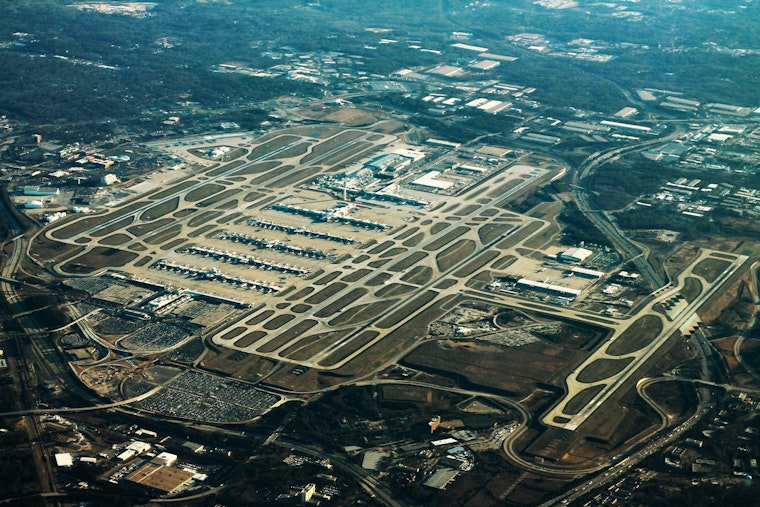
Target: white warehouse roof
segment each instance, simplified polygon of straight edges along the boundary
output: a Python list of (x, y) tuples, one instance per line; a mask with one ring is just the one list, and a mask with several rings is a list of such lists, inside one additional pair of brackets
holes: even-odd
[(455, 184), (453, 182), (437, 179), (441, 175), (441, 171), (431, 171), (426, 173), (410, 183), (421, 186), (428, 187), (441, 190), (445, 190), (453, 186)]
[(65, 468), (73, 466), (73, 459), (71, 453), (58, 453), (53, 456), (58, 467), (65, 467)]
[(582, 262), (593, 254), (593, 252), (585, 248), (573, 247), (559, 254), (560, 259)]

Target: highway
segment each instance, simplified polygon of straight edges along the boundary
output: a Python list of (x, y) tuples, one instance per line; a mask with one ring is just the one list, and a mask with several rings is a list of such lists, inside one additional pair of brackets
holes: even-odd
[[(602, 468), (606, 468), (606, 471), (579, 485), (567, 492), (544, 503), (539, 507), (549, 507), (559, 505), (567, 505), (596, 489), (601, 487), (627, 473), (644, 459), (662, 449), (678, 439), (701, 420), (714, 406), (710, 389), (701, 389), (697, 391), (700, 396), (699, 410), (682, 424), (668, 432), (647, 441), (644, 446), (632, 453), (624, 456), (616, 463), (606, 463)], [(653, 379), (645, 379), (644, 383), (637, 387), (643, 389), (655, 382), (674, 380), (683, 380), (666, 377), (660, 377)], [(660, 413), (661, 409), (655, 405), (651, 405)]]
[[(36, 343), (41, 333), (31, 316), (27, 315), (16, 319), (22, 330), (28, 334), (29, 340), (23, 340), (18, 334), (15, 338), (19, 354), (17, 377), (21, 391), (23, 403), (28, 408), (35, 406), (35, 397), (32, 390), (37, 384), (32, 380), (36, 377), (33, 364), (44, 363), (44, 357)], [(11, 210), (3, 210), (6, 223), (12, 237), (9, 241), (12, 245), (12, 249), (2, 268), (2, 274), (3, 278), (0, 282), (0, 293), (5, 301), (8, 313), (16, 313), (23, 309), (22, 300), (15, 290), (14, 284), (7, 281), (12, 278), (18, 267), (25, 248), (25, 242), (22, 225), (17, 221)], [(41, 493), (45, 494), (56, 493), (57, 489), (54, 474), (51, 468), (50, 456), (44, 444), (40, 441), (41, 433), (40, 419), (35, 415), (23, 415), (30, 445), (30, 449), (40, 482)], [(30, 362), (30, 350), (36, 359), (34, 363)]]
[(374, 477), (360, 466), (333, 454), (325, 453), (322, 449), (304, 444), (299, 442), (279, 438), (271, 442), (276, 445), (288, 448), (319, 459), (323, 459), (326, 457), (335, 465), (353, 477), (365, 491), (367, 491), (374, 500), (388, 507), (407, 507), (409, 504), (401, 498), (393, 491), (382, 484)]
[(750, 336), (760, 324), (759, 320), (760, 316), (760, 286), (758, 286), (758, 278), (757, 273), (760, 268), (760, 262), (754, 262), (750, 268), (752, 285), (751, 289), (755, 306), (755, 311), (753, 319), (747, 326), (745, 330), (734, 343), (734, 355), (738, 362), (756, 381), (760, 381), (760, 374), (750, 365), (745, 362), (742, 356), (741, 349), (745, 338)]
[(676, 128), (672, 133), (664, 137), (653, 139), (631, 146), (613, 148), (605, 151), (599, 151), (589, 156), (577, 170), (572, 173), (571, 193), (580, 211), (608, 238), (615, 249), (633, 262), (644, 278), (648, 280), (654, 290), (666, 285), (667, 281), (663, 275), (655, 270), (645, 257), (646, 250), (626, 236), (609, 217), (606, 213), (591, 204), (592, 196), (590, 191), (583, 186), (595, 169), (606, 163), (617, 159), (623, 156), (642, 151), (652, 146), (669, 142), (679, 137), (683, 132), (681, 128)]

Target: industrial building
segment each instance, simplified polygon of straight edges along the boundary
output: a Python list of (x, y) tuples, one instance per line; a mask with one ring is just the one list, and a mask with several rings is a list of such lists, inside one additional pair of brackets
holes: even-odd
[(154, 463), (148, 462), (128, 476), (126, 480), (130, 482), (147, 488), (161, 494), (170, 494), (176, 491), (193, 480), (195, 473), (177, 468)]
[(566, 262), (583, 262), (591, 256), (593, 255), (593, 252), (587, 249), (578, 247), (574, 247), (558, 254), (558, 260)]
[(556, 296), (574, 299), (580, 295), (581, 291), (576, 289), (530, 280), (525, 278), (521, 278), (516, 283), (518, 288), (540, 292)]
[(363, 167), (370, 169), (375, 172), (388, 172), (395, 173), (407, 167), (412, 163), (413, 159), (396, 153), (391, 153), (378, 156), (366, 163)]
[(60, 194), (60, 189), (52, 187), (28, 186), (23, 186), (21, 190), (23, 195), (28, 196), (51, 196)]
[(422, 187), (431, 190), (447, 190), (455, 184), (450, 181), (439, 179), (439, 175), (443, 174), (439, 171), (429, 171), (422, 176), (412, 181), (410, 184)]
[(450, 483), (459, 475), (459, 471), (449, 468), (442, 467), (436, 470), (423, 484), (428, 487), (441, 490), (445, 490)]
[(54, 457), (57, 467), (62, 468), (69, 468), (73, 466), (73, 459), (71, 453), (56, 453)]
[(569, 271), (574, 275), (583, 278), (598, 279), (602, 277), (606, 274), (601, 271), (593, 270), (580, 267), (574, 267)]

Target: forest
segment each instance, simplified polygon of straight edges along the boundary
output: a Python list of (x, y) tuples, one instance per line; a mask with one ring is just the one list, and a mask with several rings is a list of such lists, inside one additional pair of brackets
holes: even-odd
[[(676, 88), (692, 98), (750, 105), (760, 102), (758, 54), (736, 50), (739, 43), (749, 48), (760, 46), (760, 38), (753, 22), (759, 6), (748, 4), (743, 16), (729, 10), (714, 12), (648, 0), (634, 4), (649, 23), (616, 18), (607, 6), (596, 4), (592, 15), (580, 9), (549, 10), (526, 1), (481, 3), (476, 8), (461, 0), (363, 2), (360, 10), (352, 0), (299, 1), (203, 2), (188, 0), (163, 1), (144, 18), (80, 11), (59, 0), (22, 0), (4, 3), (0, 29), (0, 113), (36, 123), (68, 123), (136, 119), (153, 110), (171, 109), (188, 100), (206, 108), (250, 107), (274, 97), (294, 93), (315, 97), (320, 88), (303, 83), (212, 72), (215, 65), (227, 61), (240, 61), (252, 67), (266, 68), (278, 62), (265, 55), (268, 50), (287, 47), (300, 51), (334, 51), (363, 58), (366, 72), (385, 75), (401, 68), (427, 65), (464, 58), (450, 51), (452, 31), (468, 31), (480, 43), (487, 44), (491, 52), (515, 56), (519, 60), (502, 64), (494, 75), (503, 81), (537, 88), (534, 97), (545, 105), (611, 112), (627, 104), (627, 90), (642, 87)], [(530, 51), (510, 43), (507, 36), (523, 32), (544, 34), (552, 42), (564, 43), (581, 36), (604, 43), (616, 57), (607, 63), (587, 62)], [(377, 45), (378, 35), (367, 28), (388, 29), (387, 37), (445, 51), (442, 55), (410, 50), (403, 44)]]

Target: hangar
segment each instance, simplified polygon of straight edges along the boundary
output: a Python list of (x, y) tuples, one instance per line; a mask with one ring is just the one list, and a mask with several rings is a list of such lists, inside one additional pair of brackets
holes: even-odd
[(559, 260), (567, 262), (583, 262), (591, 256), (593, 252), (589, 250), (584, 248), (574, 247), (562, 252), (558, 256)]

